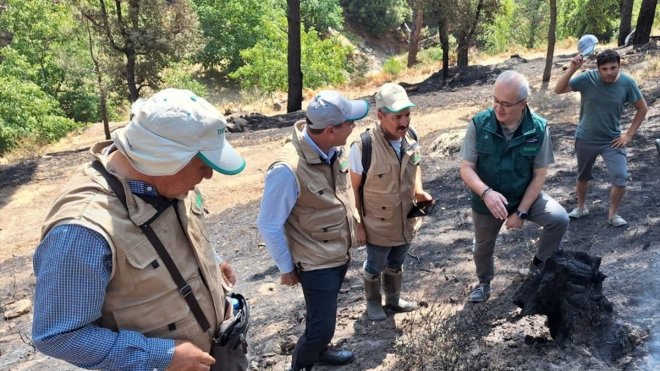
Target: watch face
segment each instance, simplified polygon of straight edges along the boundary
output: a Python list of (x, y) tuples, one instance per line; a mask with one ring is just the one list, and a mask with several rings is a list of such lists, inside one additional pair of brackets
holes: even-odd
[(523, 212), (517, 211), (517, 214), (520, 219), (526, 219), (528, 215), (526, 212)]

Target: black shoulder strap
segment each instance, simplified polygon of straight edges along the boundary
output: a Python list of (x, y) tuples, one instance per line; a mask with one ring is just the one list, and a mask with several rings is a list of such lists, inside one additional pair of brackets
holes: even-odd
[[(182, 276), (176, 265), (158, 237), (151, 227), (151, 223), (157, 219), (163, 212), (174, 204), (167, 202), (160, 202), (156, 207), (157, 213), (147, 222), (139, 226), (150, 242), (167, 268), (179, 291), (186, 301), (202, 330), (205, 332), (211, 327), (194, 295), (191, 288)], [(117, 178), (108, 172), (98, 160), (92, 163), (92, 167), (100, 173), (106, 180), (112, 190), (121, 202), (128, 210), (127, 206), (126, 195), (122, 185)]]
[(408, 133), (410, 133), (411, 137), (416, 141), (418, 141), (418, 137), (416, 132), (412, 126), (409, 126), (408, 129)]
[(361, 182), (359, 191), (362, 211), (363, 216), (365, 216), (363, 191), (366, 180), (367, 174), (370, 167), (372, 156), (372, 140), (368, 129), (360, 134), (360, 138), (362, 146), (362, 155), (361, 159), (363, 171), (362, 172)]
[(360, 134), (360, 138), (362, 146), (362, 160), (363, 176), (362, 183), (364, 184), (365, 179), (364, 178), (368, 172), (371, 163), (372, 151), (372, 142), (370, 134), (368, 129)]

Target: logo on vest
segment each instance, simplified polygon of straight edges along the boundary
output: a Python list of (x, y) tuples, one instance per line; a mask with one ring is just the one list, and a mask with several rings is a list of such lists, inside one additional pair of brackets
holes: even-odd
[(203, 200), (201, 195), (199, 194), (196, 195), (195, 203), (198, 208), (202, 209), (203, 207)]
[(536, 155), (539, 149), (538, 143), (525, 143), (521, 148), (521, 154), (529, 156), (530, 155)]
[(348, 168), (349, 164), (349, 163), (348, 159), (344, 159), (346, 160), (341, 161), (339, 165), (340, 171), (344, 171)]

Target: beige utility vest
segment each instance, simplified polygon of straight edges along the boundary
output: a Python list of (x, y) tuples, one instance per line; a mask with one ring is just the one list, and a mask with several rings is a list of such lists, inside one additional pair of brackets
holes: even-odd
[(296, 177), (300, 192), (298, 199), (285, 224), (285, 232), (294, 263), (298, 269), (306, 271), (340, 266), (349, 262), (349, 248), (356, 245), (354, 197), (348, 170), (348, 157), (345, 150), (329, 166), (303, 137), (304, 120), (295, 124), (291, 142), (286, 143), (279, 158), (271, 165), (284, 164), (291, 168)]
[[(363, 188), (363, 221), (369, 243), (382, 246), (398, 246), (411, 242), (421, 223), (421, 218), (406, 218), (413, 206), (414, 196), (415, 175), (421, 159), (421, 148), (418, 143), (408, 132), (402, 142), (403, 155), (400, 163), (397, 155), (378, 123), (373, 129), (369, 130), (372, 141), (372, 155), (370, 167), (367, 173)], [(357, 140), (357, 143), (361, 151), (361, 141)]]
[(206, 334), (202, 331), (183, 296), (179, 292), (169, 272), (152, 245), (138, 226), (149, 220), (157, 212), (151, 205), (131, 193), (126, 179), (118, 176), (106, 162), (106, 158), (100, 152), (112, 142), (102, 142), (94, 146), (91, 152), (123, 185), (127, 199), (128, 211), (110, 189), (104, 177), (89, 165), (76, 174), (54, 202), (42, 229), (42, 240), (54, 226), (65, 224), (77, 224), (98, 232), (109, 244), (112, 254), (112, 268), (111, 277), (106, 293), (99, 325), (114, 331), (121, 329), (138, 331), (148, 337), (188, 340), (204, 350), (209, 351), (211, 347), (211, 335), (216, 332), (225, 315), (225, 293), (203, 218), (204, 208), (201, 194), (197, 190), (191, 191), (185, 199), (177, 202), (176, 211), (172, 206), (160, 216), (151, 225), (188, 284), (211, 326)]

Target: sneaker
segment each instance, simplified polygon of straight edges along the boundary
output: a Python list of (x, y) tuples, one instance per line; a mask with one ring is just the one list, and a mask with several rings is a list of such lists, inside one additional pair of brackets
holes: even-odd
[(472, 303), (477, 303), (486, 301), (490, 297), (491, 287), (489, 283), (480, 283), (471, 293), (468, 298), (468, 301)]
[(617, 214), (613, 218), (609, 220), (610, 225), (611, 225), (614, 227), (622, 227), (627, 225), (628, 224), (622, 217)]
[(589, 213), (588, 209), (586, 209), (574, 208), (568, 215), (570, 219), (578, 219), (585, 216), (589, 215)]

